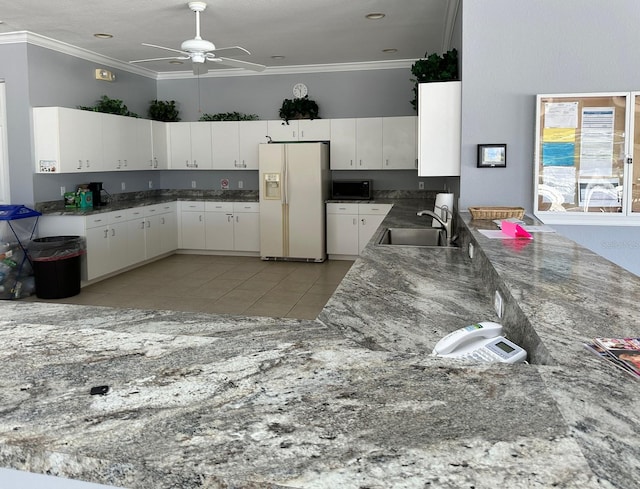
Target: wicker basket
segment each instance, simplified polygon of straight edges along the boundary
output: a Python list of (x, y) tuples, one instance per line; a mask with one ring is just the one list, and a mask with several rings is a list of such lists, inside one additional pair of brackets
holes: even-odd
[(523, 207), (469, 207), (469, 210), (473, 219), (504, 219), (513, 218), (522, 219), (525, 211)]

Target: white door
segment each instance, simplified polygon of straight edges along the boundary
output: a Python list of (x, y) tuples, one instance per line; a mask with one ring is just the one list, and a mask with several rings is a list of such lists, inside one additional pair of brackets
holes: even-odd
[(298, 121), (298, 140), (303, 141), (326, 141), (330, 140), (330, 119), (318, 119), (308, 120), (304, 119)]
[(152, 160), (149, 165), (153, 169), (166, 169), (169, 167), (168, 162), (168, 128), (166, 123), (158, 121), (151, 121), (152, 141)]
[(325, 259), (325, 227), (324, 212), (325, 204), (323, 200), (321, 154), (324, 145), (309, 143), (307, 144), (292, 144), (286, 146), (287, 156), (287, 167), (285, 187), (286, 203), (288, 210), (288, 256), (292, 258), (299, 258), (321, 260)]
[(170, 145), (170, 159), (169, 166), (173, 169), (188, 169), (193, 168), (193, 164), (191, 154), (191, 145), (190, 122), (173, 122), (168, 124), (168, 128)]
[(260, 214), (255, 212), (248, 212), (244, 213), (240, 212), (235, 214), (234, 231), (234, 249), (237, 251), (248, 251), (255, 252), (260, 250), (260, 240), (259, 225)]
[(181, 239), (182, 243), (181, 247), (185, 249), (205, 249), (205, 237), (204, 212), (198, 212), (183, 211), (181, 214)]
[(215, 250), (228, 251), (234, 249), (233, 237), (233, 231), (234, 217), (232, 213), (218, 212), (205, 212), (205, 241), (207, 250)]
[(212, 161), (212, 147), (211, 122), (190, 122), (191, 144), (191, 153), (194, 165), (196, 169), (211, 169), (213, 164)]
[(358, 254), (358, 214), (327, 214), (327, 253), (334, 255), (352, 255), (354, 256)]
[(274, 142), (283, 141), (297, 141), (298, 137), (298, 120), (291, 120), (288, 124), (281, 120), (267, 120), (268, 135)]

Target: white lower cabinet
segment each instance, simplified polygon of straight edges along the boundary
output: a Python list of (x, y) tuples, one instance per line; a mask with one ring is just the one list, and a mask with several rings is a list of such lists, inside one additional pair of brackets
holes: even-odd
[(177, 206), (175, 202), (174, 202), (143, 207), (145, 231), (145, 239), (146, 259), (150, 259), (174, 251), (178, 248), (178, 235), (176, 211)]
[(198, 250), (252, 252), (259, 252), (260, 247), (259, 236), (259, 202), (185, 202), (180, 202), (180, 217), (181, 221), (180, 238), (180, 248)]
[[(94, 214), (87, 216), (40, 216), (38, 230), (39, 236), (76, 235), (86, 237), (86, 251), (83, 266), (82, 279), (88, 281), (105, 276), (163, 254), (175, 251), (177, 247), (176, 203), (172, 202), (167, 204), (160, 204)], [(146, 216), (152, 206), (158, 208), (160, 215), (154, 216), (161, 225), (153, 227)], [(160, 234), (154, 234), (156, 228), (160, 230)], [(148, 250), (153, 242), (152, 253)], [(156, 249), (155, 243), (160, 243)]]
[(327, 203), (327, 254), (332, 255), (345, 255), (352, 256), (359, 255), (373, 236), (393, 205), (389, 204), (336, 203)]

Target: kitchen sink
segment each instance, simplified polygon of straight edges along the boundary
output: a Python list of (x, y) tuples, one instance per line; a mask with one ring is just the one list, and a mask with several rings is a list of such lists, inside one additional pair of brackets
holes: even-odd
[(452, 246), (447, 242), (445, 230), (437, 228), (386, 228), (377, 245), (404, 246), (433, 247), (447, 247)]

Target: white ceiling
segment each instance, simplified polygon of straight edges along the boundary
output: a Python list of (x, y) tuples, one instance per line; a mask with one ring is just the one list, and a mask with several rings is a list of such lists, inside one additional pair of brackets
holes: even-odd
[[(201, 37), (220, 47), (239, 45), (250, 51), (251, 55), (237, 58), (271, 67), (420, 59), (426, 53), (441, 53), (450, 49), (451, 31), (459, 0), (208, 0), (207, 8), (201, 15)], [(0, 34), (19, 31), (27, 31), (123, 62), (172, 55), (162, 50), (141, 46), (143, 42), (179, 49), (182, 42), (195, 36), (195, 14), (188, 8), (186, 0), (0, 0)], [(159, 73), (177, 71), (191, 71), (191, 64), (177, 65), (164, 61), (137, 65)], [(385, 13), (382, 20), (367, 20), (364, 15), (374, 12)], [(102, 40), (94, 37), (95, 32), (113, 34), (113, 39)], [(226, 68), (208, 63), (210, 71)], [(389, 48), (398, 49), (393, 55), (382, 51)], [(286, 56), (279, 61), (271, 56)]]

